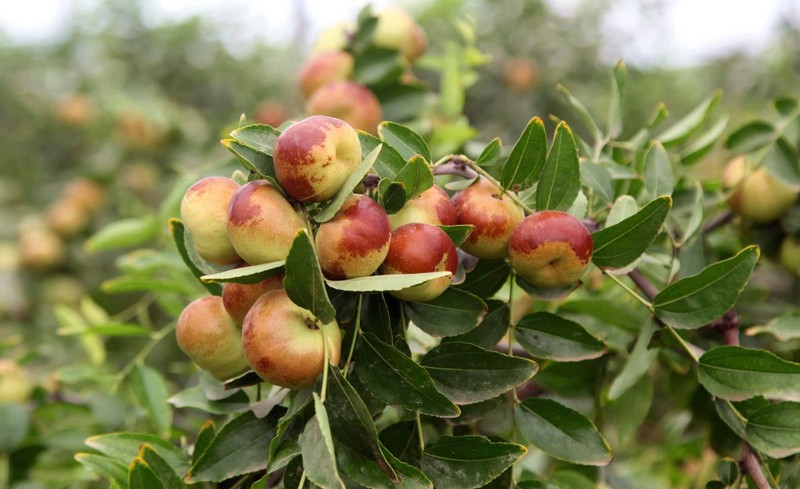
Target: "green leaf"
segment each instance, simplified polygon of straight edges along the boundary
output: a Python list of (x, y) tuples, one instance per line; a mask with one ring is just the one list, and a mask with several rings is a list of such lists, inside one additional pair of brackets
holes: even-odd
[(22, 404), (11, 403), (7, 404), (0, 404), (0, 452), (6, 453), (10, 453), (22, 443), (30, 428), (31, 417), (29, 410)]
[(162, 436), (169, 437), (172, 424), (172, 407), (167, 403), (168, 393), (166, 384), (160, 373), (151, 367), (141, 364), (137, 364), (130, 373), (131, 387), (140, 405), (144, 408), (157, 430)]
[(370, 170), (375, 162), (381, 150), (380, 144), (363, 160), (349, 176), (332, 200), (318, 213), (314, 217), (314, 221), (318, 223), (323, 223), (332, 219), (352, 193), (355, 188), (364, 178)]
[(668, 154), (661, 143), (657, 141), (653, 141), (645, 156), (644, 177), (645, 186), (650, 197), (654, 198), (666, 195), (671, 197), (676, 181), (672, 169)]
[(614, 185), (613, 178), (610, 172), (602, 165), (590, 162), (586, 162), (580, 165), (580, 169), (581, 177), (585, 185), (591, 189), (594, 196), (599, 197), (602, 203), (608, 203), (612, 201), (614, 197)]
[(612, 83), (611, 98), (608, 115), (607, 127), (610, 138), (617, 138), (621, 132), (623, 123), (622, 118), (624, 103), (624, 99), (627, 76), (627, 68), (621, 59), (614, 66), (611, 79)]
[(800, 186), (800, 157), (795, 146), (784, 137), (780, 137), (764, 157), (763, 164), (776, 178), (794, 187)]
[(790, 97), (779, 97), (774, 100), (773, 104), (776, 110), (780, 115), (786, 117), (798, 108), (798, 100), (794, 98)]
[(316, 415), (308, 421), (300, 439), (300, 443), (304, 468), (309, 480), (325, 489), (337, 488), (344, 489), (346, 488), (337, 471), (333, 440), (330, 429), (329, 421), (325, 407), (317, 394), (313, 392), (315, 411)]
[(79, 328), (73, 328), (67, 327), (58, 329), (56, 333), (63, 336), (78, 335), (85, 335), (89, 334), (110, 337), (150, 337), (151, 331), (143, 327), (136, 324), (110, 324), (108, 325), (102, 325)]
[(373, 167), (380, 177), (392, 179), (402, 170), (406, 163), (405, 159), (392, 147), (387, 144), (382, 144), (382, 140), (368, 133), (358, 130), (358, 134), (362, 150), (362, 159), (366, 159), (373, 150), (379, 146), (383, 147), (378, 155)]
[(450, 287), (439, 296), (431, 301), (423, 302), (409, 302), (404, 304), (409, 317), (420, 329), (433, 336), (452, 336), (464, 333), (476, 327), (480, 316), (486, 308), (485, 303), (476, 296), (462, 290)]
[(692, 329), (700, 327), (715, 319), (719, 318), (733, 306), (747, 283), (759, 257), (759, 249), (755, 245), (746, 248), (732, 258), (712, 264), (696, 275), (684, 278), (670, 285), (657, 294), (653, 302), (656, 316), (670, 326), (681, 329)]
[(398, 78), (404, 72), (403, 58), (397, 50), (378, 47), (374, 46), (370, 46), (355, 57), (354, 72), (354, 77), (355, 81), (363, 85), (374, 85), (393, 80)]
[(192, 452), (192, 463), (196, 463), (212, 442), (216, 435), (216, 427), (213, 420), (209, 419), (202, 425), (195, 438), (194, 448)]
[(326, 283), (333, 289), (352, 292), (379, 292), (400, 290), (421, 284), (437, 278), (449, 276), (451, 273), (447, 271), (433, 272), (411, 274), (376, 275), (343, 280), (327, 280)]
[(494, 442), (483, 436), (443, 436), (426, 446), (422, 456), (420, 468), (433, 482), (436, 489), (474, 489), (482, 486), (499, 476), (526, 453), (525, 447), (514, 443)]
[(422, 111), (426, 109), (429, 90), (423, 83), (396, 83), (394, 84), (377, 87), (375, 93), (380, 103), (383, 110), (383, 118), (387, 120), (399, 121), (416, 119)]
[(545, 162), (547, 147), (547, 138), (544, 125), (540, 117), (534, 117), (529, 122), (512, 149), (510, 154), (503, 167), (500, 181), (504, 190), (516, 185), (528, 187), (538, 180)]
[(380, 203), (384, 208), (387, 214), (393, 214), (401, 210), (406, 202), (406, 192), (404, 183), (394, 182), (386, 178), (381, 180), (378, 187), (378, 195)]
[(766, 406), (749, 415), (745, 430), (747, 439), (760, 451), (773, 458), (784, 458), (800, 452), (800, 403), (794, 402), (782, 402)]
[(533, 445), (555, 458), (577, 464), (585, 465), (604, 466), (611, 462), (612, 458), (608, 444), (592, 422), (583, 415), (552, 400), (543, 398), (531, 398), (521, 403), (515, 409), (517, 424), (523, 436)]
[(398, 482), (398, 477), (381, 452), (377, 431), (371, 416), (363, 400), (337, 367), (331, 366), (329, 370), (330, 374), (329, 378), (327, 404), (328, 414), (331, 421), (331, 432), (334, 438), (345, 446), (370, 460), (374, 461), (392, 482)]
[(266, 154), (241, 143), (234, 139), (222, 139), (221, 144), (237, 157), (247, 171), (251, 171), (256, 173), (261, 177), (265, 178), (276, 183), (276, 175), (272, 156)]
[(698, 161), (710, 151), (721, 137), (730, 118), (726, 115), (718, 120), (710, 129), (703, 134), (694, 142), (686, 148), (681, 157), (681, 162), (685, 165), (689, 165)]
[(425, 369), (403, 353), (369, 333), (363, 333), (359, 340), (356, 352), (357, 371), (360, 379), (368, 390), (377, 398), (386, 403), (433, 416), (448, 417), (458, 416), (460, 410), (445, 396), (437, 390), (430, 375)]
[(128, 476), (128, 485), (129, 489), (156, 489), (163, 488), (164, 485), (155, 473), (143, 459), (137, 457), (133, 459), (130, 465)]
[(559, 470), (550, 476), (548, 480), (548, 488), (554, 486), (560, 489), (597, 489), (597, 485), (583, 474), (573, 470)]
[(558, 84), (556, 87), (558, 91), (562, 94), (567, 102), (578, 114), (591, 133), (595, 141), (599, 141), (603, 139), (602, 133), (586, 107), (582, 102), (575, 97), (562, 85)]
[(141, 217), (116, 220), (95, 233), (85, 242), (84, 247), (87, 252), (92, 253), (140, 245), (152, 239), (158, 235), (160, 230), (160, 224), (158, 216), (153, 214)]
[(286, 274), (284, 280), (284, 286), (289, 297), (296, 305), (308, 310), (323, 323), (329, 323), (335, 319), (336, 312), (328, 297), (325, 287), (325, 283), (313, 245), (305, 230), (299, 230), (294, 240), (286, 260), (285, 266)]
[(379, 434), (379, 438), (382, 446), (396, 457), (406, 463), (407, 463), (418, 467), (422, 452), (419, 440), (419, 436), (414, 419), (407, 421), (400, 421), (382, 430)]
[(576, 144), (572, 131), (566, 123), (560, 122), (556, 129), (553, 143), (542, 170), (536, 193), (536, 210), (568, 210), (579, 193), (581, 183), (580, 176), (580, 168)]
[(659, 233), (672, 205), (672, 198), (665, 196), (653, 200), (634, 215), (625, 219), (618, 223), (593, 233), (594, 250), (592, 260), (595, 265), (606, 268), (622, 268), (632, 263), (644, 253)]
[(483, 149), (476, 161), (479, 166), (487, 166), (491, 165), (498, 160), (502, 153), (502, 142), (499, 137), (496, 137)]
[(510, 274), (511, 270), (506, 260), (485, 260), (481, 259), (473, 270), (468, 272), (464, 282), (453, 287), (471, 293), (481, 298), (489, 298), (495, 295), (506, 282)]
[(610, 445), (617, 446), (625, 446), (634, 439), (639, 429), (646, 419), (653, 402), (654, 392), (654, 383), (648, 376), (643, 376), (620, 396), (613, 400), (608, 400), (603, 407), (604, 432), (606, 436), (613, 435), (612, 439), (617, 439)]
[(771, 335), (781, 342), (785, 342), (800, 338), (800, 311), (796, 310), (791, 310), (779, 316), (772, 319), (764, 326), (757, 326), (747, 329), (746, 334), (750, 336), (762, 333), (766, 333)]
[(102, 476), (116, 483), (121, 487), (128, 488), (128, 476), (129, 468), (127, 463), (108, 456), (89, 453), (77, 453), (74, 458), (81, 464), (93, 470)]
[(295, 420), (299, 418), (302, 413), (306, 411), (306, 408), (312, 404), (313, 399), (311, 390), (295, 391), (291, 396), (291, 402), (288, 407), (288, 411), (282, 416), (277, 425), (276, 434), (270, 443), (269, 450), (269, 460), (268, 471), (276, 470), (273, 466), (284, 435)]
[(169, 398), (168, 402), (176, 408), (192, 408), (200, 410), (210, 414), (231, 414), (244, 411), (249, 408), (249, 398), (242, 390), (226, 398), (218, 400), (209, 400), (200, 386), (194, 386), (178, 393)]
[(101, 285), (102, 291), (109, 294), (137, 292), (178, 293), (188, 295), (194, 293), (193, 288), (186, 283), (182, 279), (167, 280), (160, 278), (148, 278), (136, 276), (129, 276), (125, 275), (104, 281)]
[(562, 362), (567, 361), (578, 361), (597, 358), (606, 353), (608, 348), (604, 343), (587, 332), (580, 324), (548, 312), (536, 312), (525, 316), (519, 321), (515, 329), (515, 338), (519, 341), (520, 345), (534, 357)]
[(184, 484), (169, 464), (148, 444), (143, 444), (140, 449), (138, 458), (142, 459), (157, 477), (165, 489), (182, 489), (186, 486)]
[(461, 335), (444, 338), (441, 343), (452, 342), (460, 342), (469, 343), (480, 346), (487, 349), (491, 349), (501, 340), (508, 330), (510, 326), (510, 308), (507, 303), (499, 300), (487, 300), (486, 303), (488, 311), (481, 321), (478, 326)]
[(474, 225), (467, 224), (465, 225), (443, 225), (439, 226), (451, 239), (455, 246), (459, 246), (468, 238), (471, 233), (475, 228)]
[(381, 489), (401, 488), (408, 489), (432, 489), (432, 483), (417, 469), (394, 458), (391, 453), (384, 449), (387, 458), (396, 470), (398, 480), (394, 481), (388, 477), (374, 461), (343, 445), (337, 445), (337, 461), (344, 472), (359, 485), (365, 487)]
[(266, 468), (269, 455), (269, 446), (271, 439), (275, 436), (278, 420), (285, 411), (280, 408), (275, 408), (264, 418), (257, 418), (251, 410), (239, 415), (222, 427), (199, 458), (194, 462), (186, 477), (187, 482), (191, 483), (204, 482), (218, 482), (237, 476)]
[(717, 91), (716, 93), (702, 101), (696, 108), (673, 125), (662, 132), (657, 138), (666, 146), (669, 146), (678, 144), (689, 138), (702, 124), (708, 115), (715, 107), (721, 97), (721, 91)]
[(428, 162), (433, 161), (427, 144), (422, 137), (408, 127), (389, 121), (384, 121), (379, 125), (378, 130), (381, 139), (396, 150), (402, 156), (404, 160), (408, 160), (415, 155), (420, 155)]
[(731, 458), (725, 457), (720, 460), (717, 470), (717, 473), (722, 483), (727, 486), (734, 484), (740, 474), (738, 463)]
[(220, 296), (222, 293), (222, 287), (217, 284), (204, 283), (200, 278), (205, 275), (201, 268), (193, 261), (188, 251), (186, 243), (186, 234), (185, 227), (179, 219), (171, 218), (168, 223), (172, 235), (178, 251), (184, 262), (191, 272), (212, 295)]
[(761, 120), (754, 120), (745, 124), (737, 129), (729, 135), (725, 143), (725, 147), (732, 152), (737, 153), (749, 153), (755, 151), (768, 145), (772, 142), (775, 135), (775, 128), (771, 123)]
[(273, 150), (275, 142), (280, 135), (280, 131), (266, 124), (252, 124), (240, 127), (232, 131), (229, 135), (239, 142), (253, 149), (269, 156), (273, 156)]
[(403, 185), (406, 195), (406, 200), (409, 200), (419, 195), (433, 186), (434, 182), (433, 174), (430, 166), (426, 160), (418, 156), (412, 156), (407, 163), (395, 178), (395, 182)]
[(488, 400), (506, 392), (529, 379), (537, 372), (539, 366), (534, 362), (524, 358), (510, 356), (494, 351), (490, 351), (469, 343), (449, 342), (440, 345), (427, 353), (420, 362), (432, 377), (438, 390), (444, 394), (455, 404), (469, 404)]
[(236, 268), (209, 275), (202, 275), (201, 280), (207, 283), (226, 283), (255, 284), (275, 275), (282, 273), (285, 265), (285, 260), (272, 262), (249, 266)]
[(800, 387), (800, 364), (787, 361), (765, 350), (749, 349), (737, 346), (721, 346), (708, 351), (700, 357), (698, 376), (700, 382), (712, 395), (731, 400), (741, 400), (760, 395), (774, 394)]
[(170, 443), (156, 436), (147, 434), (122, 432), (98, 435), (89, 438), (85, 441), (86, 445), (105, 455), (115, 458), (127, 464), (131, 460), (138, 455), (140, 446), (146, 443), (179, 474), (185, 473), (189, 468), (189, 461), (187, 455)]
[(612, 382), (608, 395), (609, 400), (617, 400), (636, 384), (638, 380), (644, 376), (657, 357), (659, 352), (656, 348), (650, 349), (649, 345), (655, 326), (653, 321), (647, 321), (641, 328), (635, 344), (622, 369)]

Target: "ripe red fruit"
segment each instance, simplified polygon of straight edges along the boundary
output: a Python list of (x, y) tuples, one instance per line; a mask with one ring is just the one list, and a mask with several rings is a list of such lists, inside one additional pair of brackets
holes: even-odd
[(434, 225), (455, 225), (457, 221), (456, 210), (447, 193), (439, 187), (435, 185), (416, 197), (406, 202), (402, 208), (397, 212), (388, 216), (393, 230), (403, 225), (413, 223), (422, 223)]
[(366, 87), (350, 80), (343, 80), (329, 83), (317, 89), (306, 102), (305, 108), (307, 113), (336, 117), (343, 120), (356, 129), (362, 130), (377, 135), (377, 128), (383, 117), (380, 103), (374, 94)]
[(194, 184), (187, 190), (181, 203), (181, 219), (193, 238), (195, 249), (201, 257), (211, 262), (221, 264), (230, 264), (241, 261), (227, 235), (227, 211), (230, 200), (239, 188), (238, 184), (230, 179), (222, 177), (208, 177), (202, 179)]
[(458, 267), (458, 260), (456, 248), (448, 235), (438, 227), (432, 225), (420, 223), (413, 223), (398, 227), (392, 233), (391, 241), (388, 254), (380, 269), (382, 274), (407, 274), (443, 271), (451, 272), (450, 276), (438, 278), (403, 290), (390, 292), (390, 294), (402, 300), (417, 302), (423, 302), (433, 300), (448, 288)]
[(389, 219), (384, 209), (367, 195), (355, 194), (349, 197), (333, 219), (320, 225), (315, 238), (315, 244), (322, 271), (330, 279), (344, 279), (367, 276), (375, 272), (384, 260), (388, 252), (391, 234)]
[(540, 211), (525, 218), (514, 230), (510, 240), (508, 250), (511, 265), (521, 278), (533, 286), (545, 289), (553, 289), (566, 287), (575, 284), (588, 268), (593, 253), (593, 243), (591, 235), (581, 221), (566, 212), (556, 211)]
[(488, 259), (497, 259), (504, 258), (508, 253), (508, 243), (512, 233), (517, 225), (523, 220), (524, 214), (522, 209), (507, 195), (489, 181), (481, 178), (472, 185), (456, 194), (453, 199), (457, 216), (457, 224), (467, 224), (475, 226), (474, 230), (460, 246), (463, 250), (479, 258)]
[(238, 324), (242, 324), (247, 313), (260, 296), (272, 290), (282, 289), (283, 285), (283, 275), (276, 275), (254, 284), (228, 283), (223, 284), (222, 291), (222, 298), (224, 307), (227, 312)]

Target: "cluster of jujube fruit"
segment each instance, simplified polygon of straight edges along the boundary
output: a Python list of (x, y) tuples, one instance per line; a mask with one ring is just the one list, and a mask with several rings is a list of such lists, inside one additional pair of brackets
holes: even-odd
[[(459, 266), (459, 251), (442, 226), (469, 225), (472, 231), (460, 246), (463, 252), (480, 259), (508, 259), (516, 273), (534, 288), (557, 289), (575, 285), (588, 267), (592, 253), (592, 237), (582, 222), (566, 212), (542, 211), (526, 216), (516, 197), (482, 176), (452, 197), (436, 184), (408, 200), (390, 216), (373, 197), (375, 186), (359, 185), (362, 192), (349, 194), (331, 219), (313, 226), (308, 212), (336, 196), (350, 175), (362, 164), (361, 144), (357, 132), (342, 120), (317, 114), (292, 125), (276, 138), (273, 152), (276, 180), (260, 179), (241, 185), (225, 177), (206, 177), (189, 188), (182, 201), (181, 215), (199, 256), (217, 265), (240, 266), (267, 264), (287, 259), (298, 233), (305, 231), (313, 236), (315, 252), (323, 275), (329, 280), (346, 280), (378, 274), (450, 273), (389, 293), (403, 301), (424, 302), (436, 299), (450, 286)], [(225, 283), (221, 297), (204, 297), (189, 304), (178, 319), (177, 336), (179, 345), (199, 366), (224, 381), (252, 369), (263, 379), (275, 385), (293, 388), (311, 387), (323, 369), (326, 349), (330, 363), (340, 362), (341, 331), (335, 320), (324, 324), (310, 311), (295, 304), (283, 288), (283, 276), (274, 276), (255, 284)]]

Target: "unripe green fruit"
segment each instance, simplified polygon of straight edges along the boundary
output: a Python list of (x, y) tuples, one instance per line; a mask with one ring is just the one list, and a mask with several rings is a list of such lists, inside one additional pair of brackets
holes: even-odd
[(398, 50), (411, 64), (427, 50), (427, 40), (424, 32), (408, 13), (397, 7), (389, 7), (377, 14), (378, 21), (373, 34), (373, 43), (378, 46)]
[(422, 284), (398, 291), (391, 291), (390, 294), (402, 300), (416, 302), (426, 302), (434, 299), (443, 293), (450, 285), (458, 267), (458, 258), (457, 251), (451, 239), (446, 233), (436, 226), (419, 223), (413, 223), (398, 227), (393, 231), (388, 254), (380, 269), (380, 274), (405, 274), (449, 271), (452, 275), (431, 280)]
[(231, 199), (228, 209), (227, 233), (232, 244), (239, 256), (249, 264), (254, 265), (282, 260), (286, 258), (298, 231), (305, 228), (304, 221), (282, 194), (266, 180), (255, 180), (242, 186)]
[(191, 302), (182, 312), (177, 321), (176, 337), (179, 347), (202, 369), (207, 371), (216, 378), (224, 381), (246, 372), (250, 367), (243, 353), (241, 329), (225, 310), (221, 296), (207, 296)]
[(455, 225), (457, 222), (457, 217), (456, 210), (447, 193), (439, 187), (434, 185), (414, 198), (406, 202), (402, 208), (397, 212), (389, 216), (390, 223), (393, 230), (405, 224), (418, 223), (430, 224), (435, 226), (446, 225)]
[(513, 231), (508, 248), (511, 265), (520, 277), (533, 286), (542, 289), (557, 289), (574, 285), (586, 271), (590, 263), (593, 251), (593, 243), (591, 235), (581, 221), (566, 212), (556, 211), (541, 211), (525, 217)]
[(33, 389), (22, 368), (16, 363), (7, 359), (0, 359), (0, 405), (15, 403), (22, 403), (28, 400)]
[(490, 182), (482, 178), (472, 185), (456, 194), (453, 199), (457, 216), (457, 224), (468, 224), (476, 227), (460, 247), (466, 252), (481, 259), (497, 259), (504, 258), (508, 253), (508, 243), (515, 228), (524, 218), (524, 211), (511, 198)]
[(381, 206), (368, 196), (354, 193), (345, 202), (333, 219), (320, 225), (315, 238), (315, 245), (321, 268), (326, 277), (337, 280), (368, 276), (375, 272), (384, 260), (388, 252), (391, 234), (388, 216)]
[(800, 276), (800, 243), (797, 238), (790, 236), (783, 239), (780, 249), (779, 256), (781, 264), (789, 271), (794, 274)]
[(208, 177), (200, 180), (188, 189), (181, 203), (181, 219), (191, 235), (197, 252), (204, 259), (216, 264), (230, 264), (239, 262), (240, 258), (237, 254), (227, 234), (227, 211), (230, 200), (239, 188), (238, 184), (230, 179), (222, 177)]
[(324, 367), (324, 343), (323, 337), (327, 339), (329, 362), (335, 365), (340, 361), (341, 333), (335, 320), (326, 324), (319, 324), (311, 312), (294, 304), (284, 290), (274, 290), (258, 298), (245, 319), (242, 332), (243, 348), (249, 363), (262, 379), (274, 385), (295, 389), (301, 389), (313, 386)]
[(744, 156), (740, 156), (731, 160), (726, 168), (722, 179), (723, 185), (727, 188), (734, 189), (729, 198), (728, 203), (732, 210), (745, 219), (758, 223), (770, 222), (778, 219), (790, 208), (797, 198), (798, 192), (773, 176), (767, 168), (762, 166), (754, 170), (750, 168)]
[(351, 22), (340, 22), (325, 29), (319, 34), (310, 50), (310, 54), (314, 55), (326, 52), (337, 51), (343, 51), (347, 46), (350, 35), (355, 32), (356, 28), (355, 24)]

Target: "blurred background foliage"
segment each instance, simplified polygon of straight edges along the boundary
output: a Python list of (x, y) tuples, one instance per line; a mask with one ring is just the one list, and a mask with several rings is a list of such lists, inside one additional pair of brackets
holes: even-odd
[[(119, 252), (88, 251), (83, 242), (96, 230), (121, 219), (135, 219), (140, 227), (131, 236), (131, 246), (165, 247), (166, 218), (176, 214), (176, 203), (189, 183), (232, 157), (218, 142), (245, 112), (251, 120), (277, 125), (301, 111), (302, 101), (294, 82), (307, 44), (315, 35), (301, 19), (293, 24), (294, 33), (280, 45), (262, 40), (238, 47), (224, 41), (215, 19), (200, 17), (155, 25), (146, 21), (145, 1), (101, 0), (72, 20), (63, 38), (48, 43), (19, 44), (0, 34), (0, 327), (0, 355), (21, 364), (21, 375), (36, 387), (33, 395), (38, 405), (28, 450), (41, 452), (33, 469), (16, 467), (35, 476), (28, 487), (55, 487), (70, 481), (71, 487), (94, 487), (93, 476), (72, 459), (89, 435), (145, 421), (138, 411), (113, 389), (119, 385), (115, 373), (132, 364), (132, 355), (147, 341), (68, 334), (70, 324), (85, 318), (95, 325), (110, 321), (161, 325), (182, 300), (160, 302), (150, 294), (106, 294), (99, 285), (110, 276)], [(509, 145), (533, 115), (576, 118), (556, 86), (563, 83), (597, 115), (608, 107), (609, 53), (626, 40), (607, 30), (599, 19), (616, 1), (581, 1), (569, 17), (558, 13), (544, 0), (481, 1), (433, 0), (410, 8), (428, 34), (430, 48), (416, 75), (439, 93), (438, 63), (457, 40), (473, 35), (463, 25), (474, 24), (475, 59), (463, 81), (467, 89), (463, 109), (482, 142), (499, 135)], [(627, 64), (630, 71), (625, 119), (633, 131), (651, 119), (662, 100), (676, 117), (685, 114), (716, 89), (723, 89), (720, 108), (731, 115), (729, 129), (768, 110), (768, 100), (784, 94), (796, 94), (800, 73), (800, 29), (787, 21), (779, 27), (768, 50), (754, 54), (733, 52), (701, 65), (682, 67)], [(172, 339), (160, 343), (147, 363), (187, 376), (170, 361), (182, 357)], [(689, 440), (671, 445), (676, 460), (686, 455), (702, 463), (705, 440)], [(657, 20), (662, 2), (647, 2), (648, 16)], [(724, 160), (702, 170), (717, 179)], [(679, 413), (671, 413), (674, 426), (684, 422)], [(72, 218), (63, 222), (64, 209), (70, 209)], [(198, 421), (187, 420), (187, 432)], [(576, 122), (578, 134), (586, 129)], [(677, 488), (687, 481), (672, 481)]]

